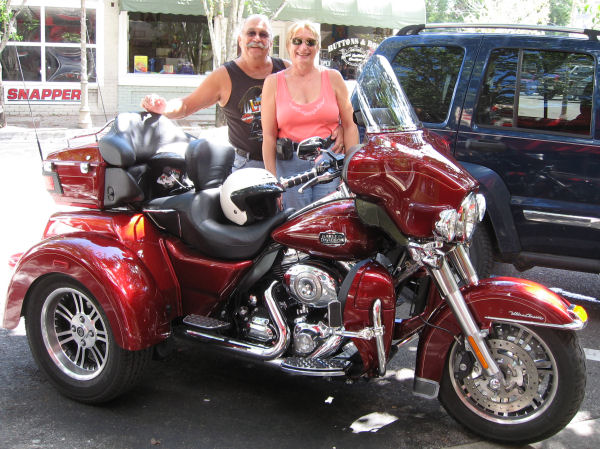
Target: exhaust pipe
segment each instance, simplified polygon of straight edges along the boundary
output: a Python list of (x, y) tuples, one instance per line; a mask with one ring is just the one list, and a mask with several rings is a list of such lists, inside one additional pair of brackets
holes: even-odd
[(261, 360), (268, 360), (276, 358), (283, 354), (288, 347), (290, 342), (290, 332), (283, 316), (272, 294), (272, 290), (277, 283), (275, 280), (265, 292), (265, 300), (271, 317), (277, 329), (278, 338), (273, 346), (266, 347), (266, 346), (252, 344), (242, 341), (191, 329), (187, 329), (184, 334), (207, 341), (225, 349)]

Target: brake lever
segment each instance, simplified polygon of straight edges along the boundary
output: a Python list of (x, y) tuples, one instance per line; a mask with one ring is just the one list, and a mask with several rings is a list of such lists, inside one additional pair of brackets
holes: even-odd
[(320, 181), (319, 177), (315, 177), (299, 188), (298, 191), (301, 195), (304, 191), (304, 190), (316, 184)]

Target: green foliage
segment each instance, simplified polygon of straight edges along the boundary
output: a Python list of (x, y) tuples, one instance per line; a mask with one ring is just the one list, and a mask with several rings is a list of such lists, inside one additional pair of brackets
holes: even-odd
[(600, 28), (600, 3), (593, 2), (595, 3), (584, 3), (583, 8), (583, 12), (591, 16), (591, 28), (597, 29)]
[(550, 13), (548, 19), (548, 23), (554, 25), (561, 26), (565, 26), (569, 25), (571, 18), (571, 12), (573, 8), (573, 0), (550, 0), (549, 4), (550, 6)]
[(523, 3), (513, 0), (425, 0), (427, 19), (427, 23), (455, 22), (478, 23), (501, 23), (546, 24), (560, 25), (564, 26), (569, 24), (573, 7), (573, 2), (579, 0), (530, 0), (525, 8), (519, 6)]

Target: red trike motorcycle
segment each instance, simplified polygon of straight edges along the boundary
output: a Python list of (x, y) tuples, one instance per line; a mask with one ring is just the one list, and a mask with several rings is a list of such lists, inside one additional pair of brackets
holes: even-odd
[[(585, 389), (585, 360), (574, 331), (584, 327), (587, 313), (538, 283), (512, 278), (478, 279), (468, 256), (468, 242), (486, 207), (475, 180), (454, 160), (436, 150), (440, 142), (421, 127), (385, 58), (372, 57), (366, 65), (357, 84), (357, 121), (367, 129), (364, 143), (349, 150), (345, 157), (327, 152), (319, 138), (308, 139), (296, 146), (299, 157), (316, 160), (314, 170), (280, 181), (260, 170), (244, 169), (231, 173), (234, 149), (187, 136), (165, 118), (148, 114), (121, 114), (96, 143), (51, 153), (42, 163), (49, 190), (57, 201), (84, 209), (54, 214), (47, 223), (43, 239), (20, 258), (9, 286), (3, 326), (13, 329), (24, 315), (30, 348), (39, 367), (62, 393), (81, 402), (96, 403), (112, 399), (134, 385), (154, 353), (161, 353), (173, 338), (187, 338), (267, 363), (284, 371), (300, 375), (349, 378), (384, 376), (389, 360), (400, 346), (418, 336), (413, 393), (423, 397), (437, 398), (460, 423), (484, 437), (507, 442), (527, 442), (549, 437), (567, 424), (579, 408)], [(275, 205), (283, 188), (320, 182), (339, 182), (337, 191), (299, 211), (279, 211)], [(173, 150), (186, 148), (183, 157)]]

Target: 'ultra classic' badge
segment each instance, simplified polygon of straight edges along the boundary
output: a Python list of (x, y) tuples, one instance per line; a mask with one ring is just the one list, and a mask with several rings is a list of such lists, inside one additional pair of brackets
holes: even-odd
[(319, 240), (321, 244), (329, 246), (340, 246), (346, 244), (346, 237), (344, 233), (338, 232), (331, 230), (319, 233)]

